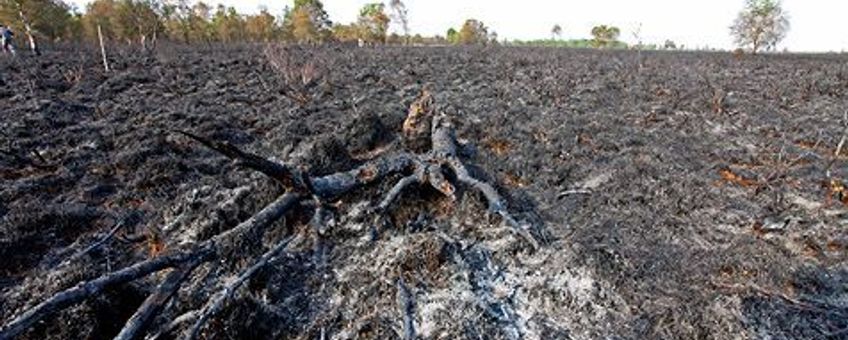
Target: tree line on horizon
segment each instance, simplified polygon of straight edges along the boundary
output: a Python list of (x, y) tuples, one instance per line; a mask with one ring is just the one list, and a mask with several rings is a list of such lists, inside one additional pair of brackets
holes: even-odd
[[(468, 18), (458, 29), (449, 28), (444, 36), (411, 35), (408, 26), (408, 11), (402, 0), (388, 0), (388, 5), (378, 1), (363, 5), (355, 22), (344, 24), (331, 22), (321, 0), (295, 0), (292, 7), (286, 6), (280, 15), (274, 15), (264, 6), (255, 14), (240, 14), (234, 7), (221, 5), (213, 6), (201, 1), (191, 3), (187, 0), (96, 0), (86, 4), (85, 11), (80, 12), (62, 0), (0, 0), (0, 22), (36, 40), (49, 41), (98, 41), (101, 35), (105, 40), (145, 46), (163, 39), (182, 43), (281, 42), (305, 43), (346, 42), (377, 44), (497, 44), (498, 35), (481, 21)], [(731, 33), (740, 47), (747, 47), (755, 53), (761, 50), (774, 48), (785, 36), (789, 28), (789, 22), (779, 0), (745, 0), (745, 7), (731, 27)], [(613, 25), (599, 25), (591, 29), (591, 39), (560, 40), (563, 28), (557, 24), (551, 29), (552, 39), (512, 43), (519, 45), (601, 48), (629, 48), (618, 39), (622, 31)], [(657, 49), (676, 49), (677, 45), (668, 39), (661, 47), (656, 45), (639, 45), (634, 48)], [(397, 25), (399, 33), (389, 33), (390, 24)]]
[[(270, 42), (274, 41), (304, 43), (341, 42), (359, 42), (373, 44), (395, 43), (420, 44), (486, 44), (496, 41), (497, 35), (476, 19), (468, 19), (458, 30), (451, 28), (446, 37), (438, 36), (426, 37), (419, 34), (411, 35), (408, 28), (407, 10), (402, 0), (390, 0), (388, 6), (381, 2), (367, 3), (360, 10), (356, 21), (348, 24), (334, 23), (330, 19), (321, 0), (295, 0), (293, 6), (284, 8), (281, 15), (273, 15), (267, 7), (261, 7), (257, 14), (241, 14), (233, 7), (219, 4), (214, 7), (202, 1), (191, 3), (186, 0), (98, 0), (88, 3), (81, 13), (62, 0), (0, 0), (0, 23), (43, 41), (98, 41), (101, 33), (106, 40), (145, 45), (164, 39), (183, 43), (242, 42)], [(389, 33), (390, 22), (399, 25), (401, 33)]]
[[(764, 50), (774, 50), (779, 42), (785, 38), (790, 28), (789, 16), (783, 9), (780, 0), (744, 0), (745, 4), (730, 27), (730, 33), (738, 47), (735, 53), (739, 53), (747, 48), (751, 53), (755, 54)], [(643, 50), (668, 50), (685, 49), (685, 46), (678, 46), (673, 40), (666, 40), (662, 45), (638, 43), (632, 46), (618, 40), (621, 31), (617, 26), (599, 25), (592, 28), (591, 33), (592, 39), (580, 39), (562, 40), (563, 27), (556, 23), (551, 30), (551, 38), (527, 41), (517, 41), (513, 43), (520, 45), (581, 48), (611, 48), (622, 49), (631, 48)], [(639, 41), (638, 31), (633, 34)]]

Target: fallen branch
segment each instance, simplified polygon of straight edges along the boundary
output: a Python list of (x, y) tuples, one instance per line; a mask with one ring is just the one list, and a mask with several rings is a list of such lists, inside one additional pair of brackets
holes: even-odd
[(377, 159), (349, 171), (336, 173), (325, 176), (311, 178), (299, 170), (267, 159), (257, 155), (245, 152), (226, 142), (217, 142), (183, 131), (175, 131), (197, 141), (211, 149), (237, 162), (238, 165), (258, 171), (279, 182), (286, 188), (301, 193), (309, 193), (322, 199), (327, 200), (334, 198), (395, 173), (401, 172), (410, 167), (413, 163), (414, 156), (407, 154), (400, 154), (390, 157)]
[(278, 257), (288, 245), (294, 237), (289, 237), (278, 243), (274, 248), (267, 252), (254, 264), (239, 275), (234, 281), (230, 283), (219, 293), (217, 297), (209, 301), (203, 308), (196, 321), (187, 334), (186, 339), (195, 340), (206, 323), (223, 308), (226, 301), (231, 298), (237, 289), (255, 274), (263, 267), (268, 264), (275, 261)]
[(192, 310), (181, 315), (173, 319), (171, 322), (164, 326), (155, 333), (145, 338), (148, 340), (155, 340), (160, 338), (164, 335), (169, 334), (185, 323), (191, 322), (197, 319), (198, 315), (200, 314), (200, 310)]
[(98, 294), (108, 287), (129, 282), (166, 269), (173, 268), (192, 261), (206, 262), (218, 256), (222, 252), (221, 245), (252, 230), (263, 228), (282, 217), (293, 206), (302, 199), (300, 195), (289, 193), (280, 197), (246, 221), (227, 231), (201, 243), (194, 250), (173, 253), (156, 257), (117, 271), (106, 274), (93, 280), (80, 283), (73, 287), (58, 293), (34, 307), (29, 309), (3, 327), (0, 331), (0, 340), (6, 340), (15, 338), (37, 322), (47, 317)]
[(226, 142), (217, 142), (193, 134), (185, 131), (175, 131), (199, 142), (209, 148), (231, 159), (238, 161), (238, 165), (258, 171), (279, 182), (287, 189), (293, 189), (302, 192), (306, 185), (301, 180), (302, 174), (296, 170), (279, 163), (274, 162), (253, 154), (245, 152)]
[(136, 280), (156, 272), (171, 268), (195, 259), (205, 259), (213, 254), (212, 249), (204, 246), (193, 252), (171, 254), (157, 257), (105, 275), (90, 281), (83, 282), (56, 294), (47, 300), (28, 310), (5, 326), (0, 333), (0, 340), (6, 340), (15, 338), (35, 323), (49, 316), (98, 294), (108, 287)]
[(170, 272), (156, 290), (142, 304), (127, 322), (122, 330), (114, 339), (117, 340), (129, 340), (138, 338), (141, 332), (146, 328), (148, 323), (157, 315), (180, 287), (182, 283), (187, 279), (195, 268), (203, 262), (203, 259), (198, 258)]
[(412, 167), (416, 161), (415, 155), (402, 153), (395, 155), (378, 159), (367, 163), (352, 170), (310, 179), (313, 194), (325, 200), (331, 200), (351, 191), (376, 182), (388, 176), (406, 171)]
[(470, 247), (459, 254), (464, 269), (470, 272), (469, 278), (472, 291), (480, 308), (490, 317), (499, 323), (506, 338), (511, 339), (523, 339), (521, 316), (515, 312), (510, 301), (501, 298), (493, 291), (497, 281), (501, 280), (501, 270), (496, 264), (492, 262), (490, 253), (486, 249), (475, 246)]
[(396, 282), (398, 289), (399, 303), (403, 313), (404, 337), (405, 340), (412, 340), (416, 339), (416, 333), (414, 325), (414, 299), (412, 294), (408, 287), (404, 284), (403, 278), (399, 277)]
[(500, 215), (503, 220), (517, 233), (533, 246), (534, 249), (539, 247), (539, 244), (526, 228), (517, 221), (507, 210), (505, 202), (493, 187), (487, 183), (478, 180), (470, 176), (464, 165), (456, 159), (450, 161), (451, 167), (457, 175), (458, 180), (481, 192), (485, 197), (489, 203), (489, 212)]
[(393, 187), (377, 207), (378, 211), (382, 212), (388, 209), (388, 208), (397, 198), (401, 193), (404, 189), (414, 184), (417, 184), (421, 182), (421, 177), (423, 177), (423, 171), (418, 171), (418, 174), (410, 175), (405, 177), (396, 183)]

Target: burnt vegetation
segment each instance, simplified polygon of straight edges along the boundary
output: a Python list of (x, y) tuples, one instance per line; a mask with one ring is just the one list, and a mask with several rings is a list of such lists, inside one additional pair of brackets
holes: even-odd
[(450, 48), (297, 46), (185, 47), (164, 45), (143, 54), (113, 50), (110, 72), (104, 72), (98, 51), (46, 51), (42, 58), (0, 59), (0, 244), (0, 339), (132, 338), (424, 338), (844, 338), (848, 333), (845, 217), (848, 213), (846, 152), (848, 69), (842, 56), (698, 54), (485, 47)]

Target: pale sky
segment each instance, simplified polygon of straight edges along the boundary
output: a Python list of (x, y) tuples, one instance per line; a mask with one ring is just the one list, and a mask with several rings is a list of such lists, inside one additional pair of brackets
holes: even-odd
[[(633, 34), (640, 25), (642, 42), (662, 44), (667, 38), (691, 48), (707, 46), (717, 48), (730, 49), (734, 46), (728, 30), (745, 0), (533, 0), (511, 1), (477, 0), (404, 0), (409, 11), (409, 19), (411, 32), (425, 35), (444, 34), (449, 27), (458, 27), (468, 18), (474, 18), (482, 21), (499, 35), (499, 39), (523, 39), (548, 38), (554, 23), (563, 26), (563, 38), (586, 38), (594, 24), (612, 24), (622, 29), (621, 39), (632, 44), (637, 41)], [(791, 29), (787, 37), (777, 48), (800, 52), (848, 51), (848, 0), (783, 0), (784, 9), (790, 14)], [(380, 0), (323, 0), (332, 22), (347, 23), (355, 21), (359, 9), (363, 4)], [(260, 5), (265, 5), (277, 16), (286, 4), (291, 6), (292, 0), (275, 1), (261, 0), (206, 0), (210, 4), (222, 3), (248, 13), (256, 12)], [(87, 0), (73, 0), (81, 9)]]

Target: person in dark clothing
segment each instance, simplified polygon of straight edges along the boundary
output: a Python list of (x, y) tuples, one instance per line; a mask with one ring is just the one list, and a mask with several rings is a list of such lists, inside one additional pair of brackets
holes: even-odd
[(5, 53), (15, 54), (14, 45), (13, 46), (14, 32), (8, 27), (0, 24), (0, 48), (2, 48), (2, 52)]

